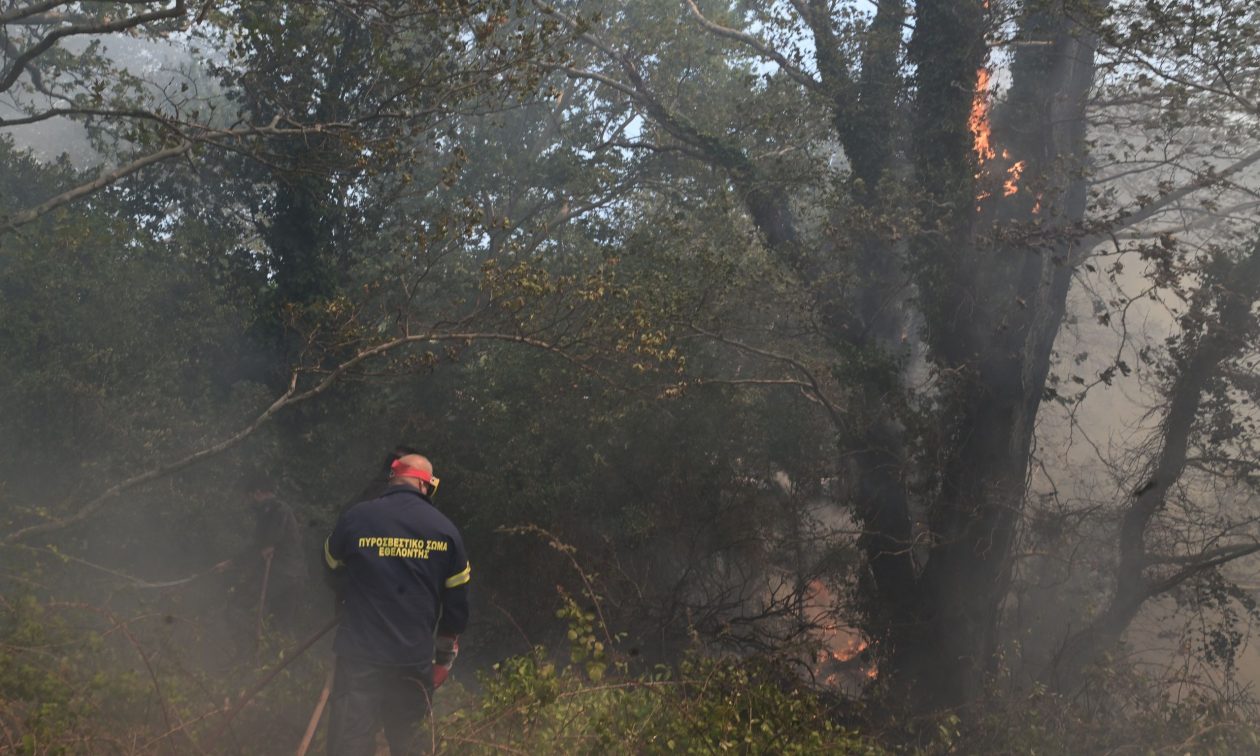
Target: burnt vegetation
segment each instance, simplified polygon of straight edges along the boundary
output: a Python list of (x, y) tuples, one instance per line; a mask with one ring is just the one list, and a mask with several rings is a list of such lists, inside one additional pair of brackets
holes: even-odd
[(321, 745), (313, 714), (331, 660), (324, 641), (333, 601), (319, 581), (319, 545), (340, 510), (379, 485), (380, 458), (397, 442), (428, 453), (443, 481), (437, 503), (462, 528), (474, 567), (474, 620), (453, 682), (439, 694), (434, 749), (446, 752), (1241, 752), (1257, 749), (1254, 628), (1260, 545), (1260, 320), (1260, 7), (1243, 0), (781, 0), (526, 0), (82, 1), (6, 0), (0, 10), (0, 753), (271, 753)]

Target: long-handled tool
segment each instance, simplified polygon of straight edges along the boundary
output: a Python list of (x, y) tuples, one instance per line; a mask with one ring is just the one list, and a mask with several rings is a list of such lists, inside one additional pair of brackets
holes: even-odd
[(315, 708), (308, 723), (304, 736), (296, 752), (296, 756), (305, 756), (310, 746), (315, 734), (323, 712), (329, 698), (335, 672), (335, 668), (329, 670), (322, 690)]
[(237, 702), (225, 710), (223, 719), (218, 730), (210, 741), (210, 748), (216, 746), (226, 734), (233, 720), (248, 703), (283, 671), (329, 631), (339, 623), (341, 617), (337, 616), (330, 620), (318, 631), (301, 644), (287, 653), (288, 655), (269, 673), (248, 690), (242, 693)]

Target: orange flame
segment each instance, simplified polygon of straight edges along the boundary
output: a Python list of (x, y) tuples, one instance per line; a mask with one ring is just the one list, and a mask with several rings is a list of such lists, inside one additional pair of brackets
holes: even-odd
[(989, 120), (989, 94), (988, 90), (990, 74), (986, 67), (981, 67), (977, 72), (977, 79), (969, 121), (969, 128), (974, 138), (974, 148), (977, 158), (978, 164), (982, 165), (994, 157), (995, 152), (991, 144), (991, 128)]
[[(984, 165), (995, 158), (996, 152), (992, 143), (992, 132), (990, 120), (990, 103), (991, 95), (989, 90), (991, 74), (987, 65), (983, 65), (977, 69), (973, 101), (968, 122), (969, 128), (973, 136), (973, 148), (976, 154), (978, 170), (976, 176), (977, 180), (981, 179)], [(1017, 181), (1023, 166), (1022, 160), (1013, 176), (1008, 172), (1008, 180), (1004, 187), (1004, 196), (1009, 196), (1018, 190), (1009, 188)], [(976, 211), (981, 212), (981, 203), (993, 194), (984, 188), (978, 190), (976, 201)], [(983, 7), (987, 12), (990, 6), (989, 0), (982, 0)], [(1008, 157), (1004, 151), (1003, 158)]]
[[(976, 176), (977, 180), (981, 179), (984, 173), (984, 166), (999, 156), (992, 142), (992, 130), (990, 120), (990, 97), (989, 86), (991, 75), (987, 67), (982, 67), (977, 70), (976, 86), (968, 124), (974, 140), (973, 147), (976, 155), (978, 170)], [(1019, 192), (1019, 182), (1026, 164), (1023, 159), (1012, 164), (1006, 169), (1001, 195), (1006, 198)], [(989, 189), (979, 188), (976, 195), (977, 211), (981, 210), (979, 204), (993, 195)], [(1010, 155), (1003, 149), (1000, 156), (1003, 162), (1009, 160)]]
[(826, 684), (834, 687), (844, 684), (855, 685), (858, 679), (865, 680), (875, 679), (878, 674), (877, 666), (872, 662), (857, 659), (869, 646), (856, 629), (841, 624), (829, 614), (835, 603), (835, 597), (821, 580), (815, 579), (809, 583), (805, 599), (808, 614), (806, 618), (817, 626), (814, 636), (820, 645), (812, 664), (814, 675)]
[(864, 639), (850, 637), (844, 646), (838, 649), (832, 648), (819, 650), (818, 660), (821, 664), (831, 660), (842, 664), (851, 661), (868, 648), (868, 644)]
[(1012, 196), (1018, 192), (1018, 182), (1025, 165), (1025, 161), (1021, 160), (1011, 165), (1007, 172), (1007, 177), (1003, 186), (1003, 196)]

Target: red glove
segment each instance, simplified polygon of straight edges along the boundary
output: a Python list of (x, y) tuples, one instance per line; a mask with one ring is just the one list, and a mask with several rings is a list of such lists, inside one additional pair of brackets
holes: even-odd
[(433, 686), (435, 690), (445, 682), (449, 675), (454, 662), (458, 654), (458, 636), (440, 635), (435, 640), (435, 651), (433, 671)]
[(433, 670), (433, 686), (434, 690), (438, 689), (446, 680), (448, 678), (450, 671), (449, 667), (434, 665)]

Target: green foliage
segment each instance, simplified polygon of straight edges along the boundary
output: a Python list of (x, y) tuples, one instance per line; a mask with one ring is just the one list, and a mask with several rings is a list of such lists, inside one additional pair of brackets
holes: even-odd
[[(564, 605), (557, 613), (557, 619), (566, 620), (569, 627), (567, 637), (570, 644), (570, 661), (575, 664), (580, 664), (591, 682), (598, 683), (603, 679), (607, 668), (608, 650), (596, 631), (596, 612), (583, 610), (571, 597), (565, 595)], [(605, 634), (605, 640), (613, 640)]]
[(618, 753), (698, 753), (877, 754), (886, 752), (871, 740), (834, 723), (834, 714), (817, 694), (806, 689), (773, 659), (690, 657), (675, 669), (662, 666), (648, 672), (630, 674), (625, 664), (613, 664), (613, 673), (604, 673), (606, 650), (593, 631), (594, 616), (568, 600), (559, 615), (569, 622), (570, 664), (557, 664), (544, 648), (497, 663), (492, 673), (482, 676), (483, 692), (467, 709), (442, 721), (442, 738), (452, 753), (492, 753), (503, 747), (533, 753), (577, 754)]
[(215, 674), (197, 670), (172, 652), (191, 641), (186, 621), (167, 613), (145, 611), (124, 615), (86, 603), (43, 600), (29, 591), (14, 591), (0, 599), (0, 753), (28, 756), (118, 752), (133, 753), (203, 753), (227, 737), (242, 744), (235, 752), (250, 754), (274, 754), (273, 742), (298, 742), (324, 673), (318, 657), (310, 655), (282, 671), (251, 703), (228, 732), (222, 728), (224, 718), (245, 688), (281, 662), (291, 641), (266, 636), (257, 658), (270, 661), (240, 660)]
[[(558, 616), (567, 627), (568, 648), (538, 646), (478, 673), (479, 686), (471, 690), (449, 682), (437, 698), (440, 752), (458, 754), (513, 752), (568, 754), (635, 753), (937, 754), (964, 753), (1078, 754), (1107, 749), (1157, 754), (1227, 754), (1252, 752), (1260, 741), (1254, 712), (1229, 697), (1203, 689), (1180, 698), (1158, 693), (1163, 684), (1119, 663), (1097, 670), (1087, 693), (1077, 701), (1059, 697), (1039, 686), (1028, 693), (995, 698), (977, 712), (897, 721), (875, 707), (860, 707), (810, 687), (783, 658), (767, 655), (715, 656), (693, 651), (674, 664), (647, 668), (622, 652), (623, 640), (604, 631), (599, 613), (562, 594)], [(167, 658), (168, 617), (145, 614), (125, 618), (88, 606), (42, 601), (25, 592), (0, 601), (0, 749), (23, 756), (97, 753), (129, 743), (132, 753), (200, 753), (228, 743), (243, 754), (268, 754), (299, 740), (325, 671), (317, 653), (300, 659), (268, 684), (225, 732), (220, 723), (240, 694), (285, 659), (286, 644), (269, 639), (257, 658), (270, 661), (233, 667), (233, 674), (200, 675)]]
[(98, 630), (85, 631), (69, 620), (64, 611), (50, 606), (25, 593), (0, 600), (0, 739), (0, 752), (11, 752), (23, 756), (72, 754), (94, 751), (110, 740), (122, 739), (144, 721), (149, 682), (134, 670), (128, 670), (114, 653), (115, 649)]

